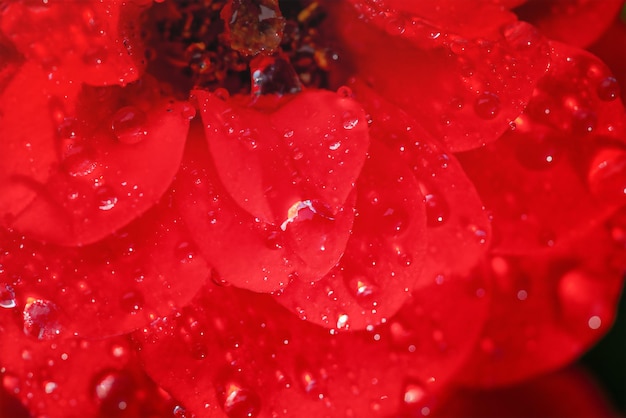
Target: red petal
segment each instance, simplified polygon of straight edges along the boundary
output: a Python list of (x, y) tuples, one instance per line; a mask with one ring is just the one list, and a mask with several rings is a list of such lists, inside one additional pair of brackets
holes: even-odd
[(607, 216), (620, 205), (626, 203), (624, 192), (626, 173), (626, 148), (624, 138), (624, 109), (617, 96), (608, 94), (606, 82), (614, 82), (605, 66), (596, 58), (585, 52), (554, 43), (555, 58), (549, 73), (539, 84), (525, 114), (516, 120), (516, 128), (503, 136), (501, 140), (481, 150), (476, 150), (459, 156), (464, 168), (478, 189), (488, 209), (493, 212), (494, 232), (498, 251), (513, 253), (533, 251), (564, 242), (584, 231)]
[(25, 407), (29, 413), (22, 416), (44, 416), (52, 418), (77, 418), (90, 417), (113, 418), (129, 418), (143, 416), (164, 416), (172, 410), (173, 402), (165, 393), (154, 385), (137, 366), (137, 360), (128, 338), (119, 337), (96, 341), (88, 341), (75, 338), (58, 340), (52, 343), (33, 340), (23, 333), (13, 312), (2, 310), (0, 314), (0, 328), (4, 341), (0, 348), (2, 389), (19, 400), (24, 406), (13, 405), (8, 412), (0, 397), (0, 413), (4, 417), (16, 418), (20, 416), (14, 413)]
[(425, 210), (417, 183), (408, 168), (394, 159), (392, 154), (377, 142), (372, 142), (370, 153), (357, 184), (357, 196), (355, 224), (343, 256), (335, 268), (319, 281), (314, 283), (302, 280), (295, 280), (278, 296), (276, 300), (309, 321), (331, 328), (348, 329), (360, 329), (379, 324), (392, 315), (406, 302), (423, 266), (423, 259), (426, 246), (425, 225)]
[[(479, 147), (498, 138), (521, 112), (528, 100), (539, 77), (544, 74), (548, 64), (549, 50), (545, 41), (530, 25), (519, 22), (503, 26), (486, 40), (482, 38), (467, 38), (455, 33), (442, 22), (427, 23), (418, 15), (408, 15), (374, 5), (362, 8), (362, 14), (358, 17), (352, 7), (333, 4), (332, 15), (341, 17), (334, 22), (333, 36), (339, 37), (344, 51), (344, 59), (357, 76), (367, 81), (374, 90), (409, 113), (429, 132), (455, 152)], [(501, 16), (486, 17), (499, 23)], [(507, 16), (501, 23), (510, 21)]]
[(575, 46), (583, 48), (587, 47), (599, 38), (604, 31), (610, 26), (613, 20), (618, 14), (625, 1), (622, 0), (607, 0), (597, 1), (575, 0), (528, 0), (525, 4), (515, 10), (521, 20), (527, 21), (538, 27), (547, 37), (556, 40)]
[(368, 145), (367, 125), (364, 112), (355, 101), (337, 94), (325, 91), (308, 91), (298, 94), (294, 98), (286, 97), (278, 109), (261, 111), (253, 106), (243, 107), (226, 102), (206, 91), (194, 91), (200, 102), (203, 121), (206, 125), (206, 135), (220, 179), (236, 202), (254, 216), (264, 221), (280, 225), (289, 219), (288, 211), (299, 202), (316, 199), (329, 206), (333, 214), (346, 202), (363, 164)]
[[(26, 101), (29, 114), (51, 110), (53, 119), (43, 117), (32, 140), (24, 145), (24, 134), (14, 122), (3, 144), (10, 150), (6, 157), (16, 161), (8, 166), (11, 171), (5, 175), (14, 179), (10, 184), (11, 192), (21, 197), (20, 208), (33, 199), (19, 214), (11, 205), (3, 212), (5, 225), (41, 240), (66, 245), (83, 245), (96, 241), (127, 224), (155, 204), (170, 184), (181, 160), (191, 112), (189, 105), (161, 98), (158, 87), (146, 80), (130, 87), (91, 88), (84, 85), (78, 98), (70, 96), (63, 101), (51, 100), (38, 101), (39, 94), (35, 94), (33, 100)], [(37, 166), (30, 168), (31, 155), (37, 152)]]
[(178, 306), (182, 306), (193, 297), (209, 275), (209, 270), (204, 261), (196, 255), (185, 227), (171, 213), (173, 209), (166, 201), (158, 205), (132, 224), (109, 237), (93, 244), (79, 248), (68, 248), (40, 244), (14, 234), (3, 233), (3, 245), (0, 263), (4, 269), (0, 277), (0, 288), (9, 286), (11, 290), (6, 300), (9, 305), (25, 306), (32, 299), (43, 300), (57, 308), (59, 317), (48, 324), (43, 322), (37, 326), (41, 339), (56, 338), (56, 330), (64, 336), (75, 335), (97, 337), (124, 333), (144, 325), (159, 315), (165, 315)]
[(450, 377), (466, 356), (468, 347), (478, 334), (484, 317), (487, 298), (476, 298), (474, 284), (459, 280), (432, 287), (404, 315), (407, 328), (401, 330), (398, 325), (386, 325), (370, 332), (354, 332), (331, 335), (326, 329), (298, 320), (265, 295), (253, 294), (232, 288), (209, 287), (191, 306), (175, 317), (156, 322), (137, 337), (143, 341), (141, 352), (148, 371), (154, 379), (186, 404), (191, 412), (208, 417), (235, 417), (256, 416), (261, 417), (330, 416), (387, 417), (400, 409), (414, 410), (431, 401), (431, 397)]
[(491, 273), (496, 286), (487, 325), (470, 361), (457, 378), (466, 385), (487, 387), (512, 383), (561, 367), (579, 356), (602, 337), (611, 326), (626, 270), (626, 248), (623, 241), (626, 218), (623, 211), (621, 218), (614, 218), (608, 225), (602, 225), (576, 242), (574, 246), (542, 255), (519, 257), (491, 257)]
[(363, 104), (372, 119), (371, 133), (372, 137), (380, 140), (411, 168), (418, 182), (419, 188), (426, 200), (427, 233), (428, 241), (424, 267), (418, 285), (431, 284), (436, 277), (442, 277), (451, 274), (464, 274), (474, 267), (486, 251), (491, 235), (491, 223), (474, 186), (465, 174), (457, 159), (427, 133), (422, 131), (417, 123), (403, 111), (380, 97), (361, 83), (357, 82), (351, 85), (355, 90), (356, 96)]
[(626, 100), (626, 23), (618, 17), (598, 41), (589, 48), (591, 52), (599, 57), (610, 68), (618, 82), (616, 94), (621, 93), (622, 102)]
[(107, 0), (98, 2), (86, 2), (69, 7), (61, 2), (9, 2), (0, 12), (0, 29), (16, 46), (25, 57), (55, 71), (64, 72), (77, 82), (84, 82), (95, 85), (125, 84), (138, 80), (145, 65), (145, 57), (141, 42), (137, 21), (143, 7), (139, 2), (124, 2), (116, 0)]
[(619, 415), (612, 405), (610, 405), (598, 385), (583, 371), (579, 369), (569, 369), (538, 378), (532, 381), (509, 387), (487, 391), (469, 390), (464, 390), (456, 392), (442, 404), (442, 408), (429, 415), (433, 418), (457, 418), (462, 416), (488, 418), (569, 417), (617, 418)]
[(10, 78), (7, 87), (0, 92), (0, 159), (0, 213), (2, 218), (11, 218), (16, 216), (37, 196), (37, 190), (29, 186), (30, 182), (45, 184), (58, 163), (58, 158), (55, 142), (55, 111), (49, 107), (49, 95), (59, 94), (64, 91), (70, 95), (77, 90), (62, 79), (60, 85), (46, 82), (45, 73), (37, 66), (29, 63), (19, 67), (14, 76)]
[(217, 173), (207, 149), (201, 125), (193, 124), (181, 170), (178, 174), (173, 187), (175, 191), (175, 204), (187, 224), (200, 252), (216, 270), (218, 277), (214, 279), (259, 292), (268, 292), (284, 286), (288, 283), (294, 268), (284, 247), (283, 232), (278, 226), (258, 222), (236, 204), (219, 181)]

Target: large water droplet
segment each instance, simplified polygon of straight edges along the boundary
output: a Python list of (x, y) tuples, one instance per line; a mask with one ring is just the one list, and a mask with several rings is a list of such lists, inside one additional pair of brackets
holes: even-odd
[(395, 236), (400, 234), (405, 231), (409, 223), (409, 215), (403, 210), (389, 207), (382, 213), (381, 225), (383, 232), (389, 235)]
[(60, 321), (60, 313), (57, 306), (51, 301), (43, 299), (30, 299), (26, 304), (23, 311), (23, 329), (25, 334), (40, 340), (50, 340), (55, 338), (61, 333), (62, 329)]
[(9, 285), (5, 283), (0, 283), (0, 307), (8, 309), (16, 307), (16, 299), (15, 294), (13, 288)]
[(118, 198), (111, 188), (107, 186), (102, 186), (97, 189), (95, 193), (96, 199), (96, 203), (99, 209), (103, 211), (110, 211), (116, 206), (118, 202)]
[(141, 110), (133, 106), (127, 106), (118, 110), (113, 116), (111, 122), (111, 128), (119, 142), (126, 144), (135, 144), (143, 140), (146, 136), (148, 132), (146, 124), (146, 114)]
[(136, 314), (140, 310), (143, 308), (144, 298), (141, 292), (135, 291), (126, 292), (122, 297), (120, 301), (121, 306), (125, 312), (132, 314)]
[(235, 382), (229, 382), (222, 387), (218, 394), (221, 400), (221, 406), (229, 418), (250, 418), (255, 417), (259, 414), (261, 407), (261, 402), (259, 396), (253, 391)]
[(447, 202), (443, 196), (433, 191), (427, 191), (424, 194), (426, 208), (427, 226), (432, 227), (442, 226), (447, 220), (449, 216), (449, 207)]
[(426, 396), (426, 392), (424, 388), (421, 384), (414, 382), (410, 382), (405, 385), (404, 389), (403, 398), (403, 402), (408, 405), (414, 406), (422, 402)]
[(595, 196), (610, 200), (626, 200), (626, 150), (618, 148), (602, 148), (595, 154), (590, 163), (587, 181), (590, 190)]
[(351, 130), (353, 129), (358, 125), (359, 121), (358, 116), (351, 112), (345, 112), (343, 115), (343, 128), (347, 130)]
[(599, 98), (604, 101), (612, 101), (620, 96), (620, 87), (618, 81), (613, 77), (606, 77), (599, 82), (597, 86), (597, 93)]
[(559, 304), (562, 315), (563, 321), (576, 332), (580, 332), (581, 329), (587, 329), (596, 330), (601, 328), (603, 321), (609, 320), (611, 315), (602, 292), (602, 282), (583, 271), (584, 270), (575, 269), (567, 272), (562, 276), (558, 284), (557, 293), (559, 300)]
[(489, 92), (483, 92), (475, 101), (474, 105), (474, 109), (476, 113), (480, 118), (487, 119), (492, 119), (496, 117), (501, 110), (501, 106), (499, 98), (496, 94)]

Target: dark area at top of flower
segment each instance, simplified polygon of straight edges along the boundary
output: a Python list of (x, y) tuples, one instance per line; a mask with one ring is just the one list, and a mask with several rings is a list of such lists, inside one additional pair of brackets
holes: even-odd
[[(151, 71), (162, 76), (178, 88), (186, 86), (183, 96), (193, 86), (213, 89), (224, 88), (233, 94), (251, 92), (284, 94), (299, 91), (301, 83), (308, 87), (327, 87), (326, 72), (330, 69), (330, 62), (338, 57), (323, 42), (318, 29), (324, 17), (323, 7), (317, 2), (308, 0), (304, 1), (246, 0), (237, 1), (215, 0), (182, 0), (175, 2), (168, 1), (152, 6), (147, 15), (147, 40), (150, 47)], [(258, 72), (253, 76), (251, 85), (251, 72)]]
[(612, 407), (581, 370), (563, 370), (605, 336), (614, 322), (626, 267), (626, 122), (621, 85), (626, 81), (626, 25), (618, 16), (624, 0), (301, 0), (146, 0), (0, 1), (0, 416), (235, 418), (341, 417), (572, 416), (613, 417)]

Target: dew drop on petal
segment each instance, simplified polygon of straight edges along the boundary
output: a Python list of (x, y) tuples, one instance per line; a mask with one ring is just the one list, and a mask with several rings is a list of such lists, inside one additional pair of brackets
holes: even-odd
[(384, 232), (389, 235), (395, 236), (400, 234), (406, 230), (409, 222), (409, 218), (408, 214), (404, 211), (389, 207), (383, 212), (381, 222), (382, 227)]
[(115, 207), (118, 202), (118, 198), (114, 192), (110, 188), (106, 186), (102, 186), (97, 189), (95, 194), (96, 198), (96, 203), (99, 209), (103, 211), (107, 211), (111, 210)]
[(620, 96), (620, 87), (618, 81), (613, 77), (606, 77), (599, 82), (597, 86), (597, 93), (599, 98), (604, 101), (612, 101)]
[(428, 191), (424, 193), (424, 197), (426, 208), (427, 225), (430, 227), (435, 227), (443, 225), (447, 220), (449, 216), (449, 207), (447, 202), (444, 197), (437, 193)]
[(125, 293), (122, 297), (120, 301), (121, 306), (124, 310), (126, 312), (130, 314), (135, 314), (143, 308), (144, 301), (144, 297), (140, 292), (136, 291), (132, 291)]
[(0, 283), (0, 307), (8, 309), (14, 308), (16, 305), (16, 300), (15, 293), (12, 287), (5, 283)]
[(420, 403), (425, 398), (426, 392), (423, 385), (419, 384), (415, 382), (410, 382), (405, 385), (403, 395), (403, 402), (408, 405), (415, 405)]
[(221, 407), (229, 418), (252, 418), (258, 416), (261, 408), (261, 401), (258, 395), (253, 391), (235, 382), (229, 382), (220, 388), (218, 395), (221, 400)]
[(55, 338), (61, 333), (62, 329), (60, 321), (60, 313), (56, 304), (48, 300), (42, 299), (29, 299), (24, 308), (23, 313), (23, 329), (25, 334), (40, 340), (50, 340)]
[(474, 109), (477, 115), (481, 118), (489, 120), (495, 118), (501, 110), (501, 106), (500, 101), (497, 95), (493, 93), (488, 92), (484, 92), (477, 98), (474, 104)]
[(349, 98), (352, 97), (353, 93), (350, 87), (344, 86), (340, 86), (337, 90), (337, 94), (341, 97), (345, 98)]
[(594, 155), (589, 166), (587, 181), (589, 189), (595, 196), (608, 199), (626, 199), (626, 150), (615, 148), (603, 148)]
[(176, 259), (183, 263), (191, 263), (196, 255), (195, 245), (189, 242), (185, 241), (180, 243), (176, 246), (174, 251)]
[(359, 121), (358, 117), (353, 113), (351, 112), (345, 112), (343, 115), (343, 128), (347, 130), (351, 130), (355, 128), (358, 125)]
[(602, 299), (602, 295), (598, 293), (598, 280), (581, 270), (574, 269), (567, 272), (561, 277), (558, 285), (557, 292), (559, 300), (559, 305), (563, 320), (568, 326), (572, 326), (574, 331), (586, 328), (593, 330), (599, 329), (602, 325), (603, 319), (609, 316), (607, 307), (605, 303)]
[(119, 142), (130, 145), (135, 144), (143, 140), (148, 133), (146, 122), (146, 114), (141, 110), (132, 106), (127, 106), (118, 110), (113, 116), (111, 122), (111, 128)]

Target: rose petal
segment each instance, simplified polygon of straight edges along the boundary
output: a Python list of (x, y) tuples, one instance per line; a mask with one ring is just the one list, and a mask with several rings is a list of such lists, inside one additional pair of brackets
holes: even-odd
[(137, 20), (145, 5), (150, 3), (145, 1), (124, 2), (116, 0), (107, 0), (99, 2), (89, 2), (69, 8), (61, 2), (10, 2), (3, 7), (0, 14), (0, 30), (28, 60), (42, 64), (45, 68), (58, 69), (76, 81), (97, 85), (125, 84), (138, 80), (145, 65), (145, 58), (141, 43)]
[(423, 21), (421, 16), (405, 15), (373, 3), (361, 10), (360, 16), (349, 6), (336, 2), (332, 6), (330, 16), (340, 16), (334, 23), (330, 36), (338, 37), (343, 51), (343, 58), (353, 74), (368, 82), (374, 90), (406, 111), (422, 126), (454, 152), (479, 147), (498, 138), (521, 112), (530, 98), (534, 87), (547, 68), (549, 60), (549, 49), (546, 42), (533, 27), (522, 22), (513, 22), (503, 27), (487, 40), (483, 38), (468, 38), (450, 31), (444, 23)]
[[(209, 276), (209, 270), (205, 262), (196, 253), (187, 231), (180, 220), (170, 213), (174, 210), (168, 202), (164, 201), (133, 223), (109, 237), (93, 244), (79, 248), (68, 248), (37, 243), (16, 234), (2, 233), (2, 254), (0, 264), (3, 268), (0, 278), (0, 290), (8, 285), (11, 290), (13, 305), (23, 307), (34, 299), (47, 301), (58, 310), (58, 317), (48, 325), (53, 328), (49, 336), (56, 338), (56, 330), (65, 335), (79, 335), (99, 338), (131, 331), (151, 321), (155, 316), (164, 315), (189, 301)], [(46, 324), (42, 322), (40, 331), (46, 333)], [(42, 334), (41, 340), (48, 337)]]
[(570, 45), (583, 48), (587, 47), (600, 37), (603, 32), (609, 27), (612, 21), (618, 14), (624, 2), (620, 0), (586, 1), (582, 0), (529, 0), (515, 10), (520, 19), (531, 23), (538, 28), (549, 38), (563, 42)]
[(611, 326), (626, 270), (626, 248), (623, 241), (623, 232), (626, 228), (624, 212), (621, 217), (615, 218), (606, 225), (601, 225), (568, 247), (535, 256), (513, 257), (492, 256), (490, 263), (491, 274), (496, 285), (488, 320), (481, 339), (464, 371), (458, 374), (457, 379), (468, 386), (492, 387), (520, 381), (563, 366), (579, 356), (601, 338)]
[(464, 172), (456, 157), (419, 127), (415, 120), (400, 109), (382, 98), (359, 81), (351, 84), (357, 98), (364, 106), (372, 119), (371, 136), (382, 142), (412, 169), (420, 190), (425, 197), (426, 209), (428, 245), (423, 270), (417, 285), (431, 284), (435, 279), (451, 274), (465, 274), (476, 265), (487, 249), (491, 234), (491, 223), (475, 188)]
[(174, 402), (164, 392), (148, 379), (138, 366), (136, 356), (127, 337), (119, 337), (96, 341), (88, 341), (75, 338), (58, 340), (52, 343), (37, 341), (24, 334), (12, 312), (3, 309), (0, 313), (0, 329), (5, 343), (0, 347), (0, 366), (2, 370), (1, 378), (3, 389), (16, 399), (13, 404), (3, 405), (4, 395), (0, 394), (0, 413), (3, 417), (42, 416), (53, 418), (75, 418), (90, 417), (113, 418), (128, 418), (140, 416), (164, 416), (171, 411)]
[(626, 148), (624, 140), (624, 108), (617, 96), (610, 96), (603, 90), (606, 82), (613, 82), (609, 71), (597, 58), (583, 51), (554, 43), (554, 59), (549, 73), (540, 82), (524, 115), (517, 119), (515, 129), (505, 134), (501, 140), (482, 149), (459, 155), (459, 159), (481, 195), (486, 206), (493, 214), (494, 234), (498, 251), (512, 253), (535, 251), (566, 242), (601, 221), (620, 205), (626, 203), (624, 191), (626, 175)]
[[(64, 101), (50, 99), (49, 106), (37, 99), (41, 94), (34, 94), (34, 101), (27, 101), (27, 111), (34, 113), (50, 109), (55, 119), (43, 118), (32, 141), (24, 143), (24, 135), (31, 131), (22, 129), (21, 123), (12, 122), (3, 145), (9, 149), (6, 158), (16, 161), (8, 165), (9, 172), (5, 176), (12, 179), (8, 186), (12, 194), (20, 197), (21, 211), (17, 212), (14, 204), (5, 209), (3, 220), (5, 225), (40, 240), (65, 245), (85, 245), (96, 241), (122, 227), (146, 211), (163, 195), (173, 178), (181, 158), (190, 117), (194, 112), (187, 103), (175, 102), (161, 97), (158, 88), (149, 79), (123, 89), (118, 87), (100, 88), (83, 87), (78, 97), (69, 95)], [(33, 168), (28, 167), (32, 157), (39, 165)], [(94, 107), (99, 109), (98, 113), (90, 112)]]
[(326, 329), (300, 320), (286, 311), (269, 297), (232, 288), (208, 286), (193, 304), (175, 317), (160, 320), (136, 336), (142, 343), (141, 355), (151, 376), (188, 406), (188, 411), (204, 416), (257, 417), (282, 416), (338, 416), (387, 417), (399, 410), (415, 411), (428, 404), (466, 357), (468, 347), (479, 333), (486, 309), (488, 298), (475, 296), (477, 282), (458, 280), (435, 286), (421, 294), (420, 298), (402, 316), (407, 319), (405, 330), (395, 325), (379, 327), (370, 332), (354, 332), (331, 335)]
[(619, 415), (612, 405), (608, 403), (605, 395), (589, 375), (580, 369), (568, 369), (537, 378), (514, 386), (486, 391), (470, 390), (455, 391), (452, 396), (441, 404), (443, 408), (434, 410), (430, 417), (439, 418), (456, 418), (462, 416), (466, 416), (486, 418), (497, 418), (505, 416), (511, 418), (546, 417), (576, 417), (617, 418)]
[(333, 215), (344, 204), (362, 167), (369, 142), (364, 112), (357, 103), (349, 98), (326, 91), (308, 91), (300, 93), (293, 98), (285, 97), (277, 109), (258, 111), (259, 105), (245, 107), (222, 100), (213, 94), (199, 90), (194, 92), (199, 101), (207, 138), (215, 165), (221, 181), (236, 202), (254, 216), (264, 221), (280, 225), (289, 220), (289, 210), (299, 202), (316, 199), (330, 208)]
[(357, 198), (355, 223), (343, 256), (339, 262), (327, 275), (317, 282), (295, 280), (277, 296), (276, 300), (298, 314), (301, 318), (330, 328), (341, 329), (360, 329), (379, 324), (392, 315), (407, 301), (423, 266), (426, 246), (425, 223), (425, 209), (418, 185), (407, 166), (394, 160), (394, 156), (381, 144), (372, 141), (368, 158), (357, 184)]

